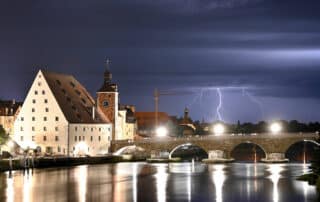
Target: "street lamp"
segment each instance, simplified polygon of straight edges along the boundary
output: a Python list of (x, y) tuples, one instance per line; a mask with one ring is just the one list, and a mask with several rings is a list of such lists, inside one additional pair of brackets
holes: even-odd
[(274, 134), (275, 134), (279, 133), (282, 129), (281, 124), (276, 122), (275, 122), (271, 124), (270, 127), (270, 131)]
[(225, 132), (225, 128), (223, 124), (219, 123), (215, 124), (213, 127), (213, 131), (216, 136), (220, 136), (221, 135)]
[(168, 131), (165, 127), (161, 126), (157, 128), (156, 131), (156, 135), (159, 137), (163, 137), (167, 135), (168, 133)]

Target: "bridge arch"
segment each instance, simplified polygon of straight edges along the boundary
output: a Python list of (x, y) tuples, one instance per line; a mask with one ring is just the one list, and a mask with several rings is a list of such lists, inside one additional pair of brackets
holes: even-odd
[(139, 146), (133, 145), (128, 145), (130, 146), (125, 146), (119, 149), (112, 154), (117, 155), (132, 154), (138, 153), (137, 152), (141, 153), (139, 152), (145, 152), (145, 149)]
[[(202, 147), (196, 144), (192, 143), (185, 143), (176, 146), (170, 151), (169, 156), (170, 159), (174, 157), (176, 157), (176, 153), (174, 152), (178, 152), (180, 149), (184, 150), (185, 148), (185, 152), (181, 152), (187, 154), (187, 157), (189, 152), (189, 157), (193, 159), (194, 157), (196, 161), (197, 160), (200, 160), (204, 158), (208, 158), (208, 152)], [(191, 155), (196, 153), (192, 153), (196, 150), (198, 151), (195, 151), (199, 153), (198, 157), (197, 155)]]
[(318, 141), (305, 139), (303, 140), (296, 141), (288, 145), (288, 146), (285, 150), (285, 157), (289, 159), (290, 161), (303, 162), (305, 163), (308, 162), (313, 159), (313, 156), (312, 156), (315, 151), (320, 149), (320, 144), (317, 142)]
[(230, 157), (234, 158), (237, 161), (251, 161), (256, 162), (261, 160), (259, 159), (265, 158), (267, 154), (267, 153), (264, 147), (257, 143), (250, 141), (244, 141), (246, 142), (241, 142), (233, 146), (230, 151)]

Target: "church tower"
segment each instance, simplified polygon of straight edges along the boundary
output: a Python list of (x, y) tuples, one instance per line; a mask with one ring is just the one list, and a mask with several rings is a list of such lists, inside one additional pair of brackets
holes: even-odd
[(112, 140), (116, 139), (117, 124), (118, 106), (118, 101), (119, 103), (118, 96), (119, 96), (118, 89), (116, 84), (111, 83), (112, 77), (112, 75), (110, 71), (110, 61), (111, 60), (107, 59), (106, 64), (106, 69), (104, 73), (104, 81), (102, 86), (97, 92), (97, 108), (103, 112), (110, 121), (112, 124)]

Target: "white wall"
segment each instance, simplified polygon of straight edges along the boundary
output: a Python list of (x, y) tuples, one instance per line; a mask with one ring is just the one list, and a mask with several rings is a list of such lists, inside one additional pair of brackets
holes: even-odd
[[(29, 91), (18, 116), (14, 124), (14, 130), (13, 139), (21, 146), (25, 148), (40, 146), (42, 152), (46, 152), (46, 147), (51, 147), (53, 152), (54, 153), (67, 154), (68, 132), (68, 123), (49, 87), (41, 71), (39, 71)], [(32, 103), (34, 99), (37, 103)], [(46, 107), (50, 111), (46, 112)], [(38, 94), (34, 94), (36, 90)], [(31, 112), (33, 108), (35, 112)], [(45, 116), (47, 120), (43, 120)], [(57, 116), (59, 120), (55, 120)], [(47, 103), (44, 102), (46, 98)], [(58, 150), (60, 147), (60, 153)], [(41, 92), (44, 91), (44, 94)], [(46, 140), (43, 138), (46, 137)]]
[(100, 154), (105, 154), (109, 152), (109, 150), (112, 134), (112, 124), (69, 124), (70, 146), (70, 155), (82, 155), (87, 154), (93, 156)]

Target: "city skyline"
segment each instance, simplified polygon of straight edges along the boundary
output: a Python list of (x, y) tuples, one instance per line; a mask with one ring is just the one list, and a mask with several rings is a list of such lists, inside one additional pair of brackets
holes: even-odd
[(189, 107), (191, 117), (195, 120), (204, 118), (207, 122), (218, 119), (217, 110), (219, 103), (219, 90), (222, 96), (221, 119), (227, 122), (268, 120), (279, 119), (306, 121), (319, 121), (320, 117), (316, 110), (320, 107), (319, 79), (320, 51), (320, 30), (317, 26), (320, 16), (317, 11), (320, 5), (317, 1), (302, 2), (298, 1), (269, 1), (257, 0), (241, 1), (163, 1), (159, 2), (139, 0), (134, 2), (128, 1), (90, 1), (41, 2), (35, 1), (28, 3), (5, 2), (1, 8), (3, 30), (0, 34), (0, 62), (2, 73), (0, 84), (1, 98), (23, 100), (37, 71), (41, 69), (74, 75), (94, 96), (102, 81), (101, 75), (105, 69), (104, 60), (108, 57), (112, 59), (111, 69), (113, 80), (119, 87), (121, 103), (137, 105), (137, 111), (154, 111), (153, 92), (155, 88), (168, 92), (174, 92), (169, 96), (160, 96), (160, 110), (173, 115), (182, 116), (184, 107)]

